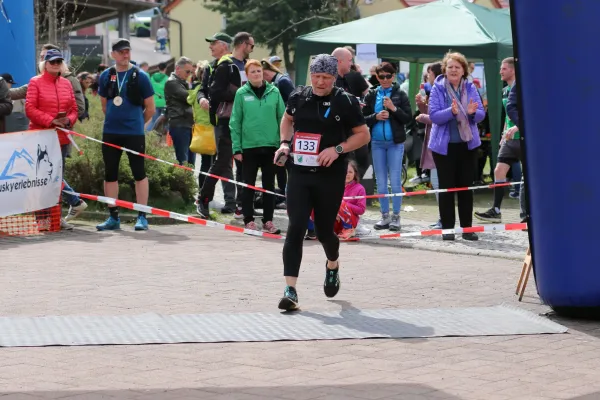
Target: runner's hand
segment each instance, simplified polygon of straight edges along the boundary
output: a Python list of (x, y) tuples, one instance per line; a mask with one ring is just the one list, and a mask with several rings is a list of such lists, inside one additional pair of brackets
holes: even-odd
[(319, 155), (317, 159), (317, 160), (321, 166), (328, 167), (338, 158), (339, 158), (339, 154), (336, 152), (334, 147), (329, 147), (322, 151)]
[(243, 158), (242, 154), (236, 154), (235, 156), (234, 154), (234, 159), (240, 162), (244, 161), (243, 160)]
[[(282, 144), (278, 150), (276, 151), (273, 162), (277, 165), (283, 167), (285, 164), (286, 160), (290, 153), (290, 149), (288, 145), (286, 144)], [(280, 157), (280, 156), (281, 154), (284, 154)]]

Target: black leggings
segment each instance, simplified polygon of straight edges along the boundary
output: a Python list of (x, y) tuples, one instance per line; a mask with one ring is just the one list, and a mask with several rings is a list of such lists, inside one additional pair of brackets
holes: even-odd
[(319, 172), (310, 172), (302, 171), (294, 167), (290, 167), (286, 197), (289, 222), (288, 229), (283, 251), (284, 276), (298, 277), (302, 258), (304, 238), (311, 213), (314, 209), (314, 221), (318, 239), (323, 246), (328, 260), (333, 261), (339, 259), (339, 240), (334, 231), (334, 226), (339, 208), (342, 202), (345, 186), (346, 167), (344, 162), (338, 161), (335, 165)]
[[(472, 186), (475, 179), (477, 150), (468, 150), (467, 143), (449, 143), (448, 148), (447, 155), (442, 155), (432, 151), (433, 158), (437, 169), (440, 189), (447, 189), (451, 188)], [(455, 192), (446, 192), (447, 193), (440, 193), (438, 202), (441, 221), (443, 229), (453, 229), (455, 225)], [(456, 192), (458, 200), (458, 210), (461, 227), (471, 227), (473, 215), (473, 192), (470, 190)]]
[[(258, 148), (244, 149), (243, 154), (242, 166), (243, 182), (249, 185), (255, 186), (259, 167), (262, 173), (262, 186), (265, 190), (274, 191), (275, 171), (275, 165), (273, 161), (274, 156), (277, 149), (269, 147), (262, 147)], [(254, 220), (254, 201), (255, 193), (254, 189), (247, 188), (243, 188), (242, 206), (244, 217), (244, 225)], [(264, 215), (262, 219), (263, 223), (273, 220), (275, 201), (274, 196), (270, 194), (263, 194), (263, 205)]]

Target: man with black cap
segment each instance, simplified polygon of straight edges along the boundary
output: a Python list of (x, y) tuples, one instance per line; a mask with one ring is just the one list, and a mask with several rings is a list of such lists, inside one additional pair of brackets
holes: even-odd
[[(131, 63), (131, 46), (129, 41), (125, 39), (119, 39), (113, 44), (111, 55), (117, 64), (102, 73), (99, 78), (99, 89), (98, 93), (101, 97), (102, 108), (105, 115), (102, 141), (133, 150), (145, 154), (145, 137), (144, 125), (151, 119), (155, 112), (154, 93), (150, 80), (147, 74)], [(104, 144), (102, 148), (103, 159), (105, 166), (105, 180), (104, 187), (106, 196), (112, 198), (118, 198), (119, 187), (118, 183), (119, 167), (122, 150)], [(135, 180), (136, 202), (140, 204), (146, 205), (148, 200), (149, 188), (145, 170), (144, 158), (135, 154), (127, 153), (131, 170)], [(120, 229), (120, 221), (117, 207), (109, 207), (110, 217), (103, 223), (96, 226), (99, 231)], [(148, 224), (145, 212), (139, 212), (135, 226), (135, 230), (148, 230)]]
[[(216, 129), (216, 109), (218, 105), (210, 101), (210, 97), (209, 90), (214, 77), (214, 72), (220, 59), (230, 52), (231, 43), (233, 42), (233, 38), (225, 33), (217, 32), (213, 36), (204, 38), (209, 44), (209, 48), (214, 59), (205, 68), (201, 85), (201, 89), (198, 91), (197, 100), (202, 108), (209, 111), (210, 121), (215, 128), (215, 137), (218, 142), (219, 139)], [(233, 213), (236, 208), (236, 198), (235, 200), (236, 190), (235, 185), (229, 182), (221, 181), (224, 194), (225, 205), (221, 211), (223, 213)], [(229, 165), (229, 168), (222, 176), (233, 180), (233, 169)], [(200, 190), (205, 180), (205, 175), (199, 174), (199, 188)], [(199, 214), (203, 211), (200, 205), (200, 197), (199, 195), (197, 211)]]
[(275, 163), (282, 166), (286, 158), (291, 155), (287, 193), (289, 224), (283, 251), (284, 274), (286, 283), (284, 294), (279, 303), (279, 309), (293, 310), (298, 307), (296, 284), (301, 262), (304, 237), (312, 210), (318, 238), (323, 246), (327, 257), (324, 290), (326, 297), (334, 297), (339, 290), (339, 240), (334, 231), (334, 224), (343, 198), (347, 168), (346, 154), (370, 142), (370, 135), (357, 98), (334, 86), (337, 75), (337, 58), (322, 53), (312, 60), (310, 67), (311, 86), (297, 88), (288, 99), (287, 109), (282, 119), (280, 133), (281, 145), (275, 156)]
[[(235, 94), (240, 87), (248, 81), (244, 68), (246, 60), (254, 49), (255, 44), (252, 35), (246, 32), (238, 32), (233, 39), (233, 53), (222, 56), (217, 63), (209, 90), (209, 99), (212, 104), (216, 106), (217, 122), (216, 127), (217, 153), (208, 173), (219, 176), (223, 176), (231, 170), (231, 162), (233, 155), (229, 122)], [(205, 180), (200, 191), (198, 202), (198, 212), (204, 218), (210, 218), (209, 211), (209, 203), (213, 200), (217, 180), (209, 176)], [(241, 206), (242, 200), (242, 190), (237, 189), (235, 218), (243, 218)], [(242, 163), (236, 160), (236, 180), (241, 182), (242, 178)]]
[(13, 109), (13, 104), (10, 97), (9, 85), (5, 79), (5, 76), (7, 75), (12, 82), (9, 83), (13, 84), (12, 78), (9, 74), (3, 74), (0, 78), (0, 133), (6, 133), (5, 118), (11, 114)]

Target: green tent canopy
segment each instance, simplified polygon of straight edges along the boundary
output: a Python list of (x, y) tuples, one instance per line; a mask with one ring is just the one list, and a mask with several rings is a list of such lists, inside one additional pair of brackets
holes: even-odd
[(513, 55), (511, 24), (509, 12), (491, 9), (461, 0), (439, 0), (439, 1), (380, 14), (320, 30), (298, 37), (296, 41), (296, 83), (306, 82), (308, 66), (311, 56), (323, 53), (331, 53), (337, 46), (363, 44), (377, 44), (378, 57), (411, 62), (409, 98), (413, 101), (419, 86), (413, 82), (420, 82), (423, 63), (439, 60), (449, 51), (461, 52), (471, 61), (484, 61), (488, 106), (492, 135), (493, 158), (494, 165), (500, 139), (501, 118), (501, 92), (502, 88), (499, 72), (501, 60)]

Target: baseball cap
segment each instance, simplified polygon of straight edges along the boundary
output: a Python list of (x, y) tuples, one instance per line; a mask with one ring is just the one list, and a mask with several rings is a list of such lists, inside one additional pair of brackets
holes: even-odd
[(119, 38), (116, 42), (113, 43), (112, 47), (112, 51), (119, 51), (129, 49), (131, 49), (131, 45), (128, 39)]
[(261, 59), (261, 64), (263, 68), (264, 69), (272, 71), (281, 74), (281, 71), (270, 62), (270, 60), (263, 59), (262, 61)]
[(226, 33), (218, 32), (219, 33), (215, 33), (212, 37), (206, 37), (205, 39), (207, 42), (222, 41), (226, 43), (231, 44), (234, 40), (228, 35)]
[(51, 49), (47, 51), (45, 56), (44, 61), (52, 61), (57, 60), (59, 59), (64, 60), (64, 58), (62, 54), (59, 50), (53, 49)]
[(278, 56), (273, 56), (269, 58), (269, 62), (271, 63), (282, 62), (282, 59)]
[(13, 78), (11, 74), (9, 73), (4, 73), (0, 75), (7, 83), (12, 84), (16, 84), (16, 83)]

